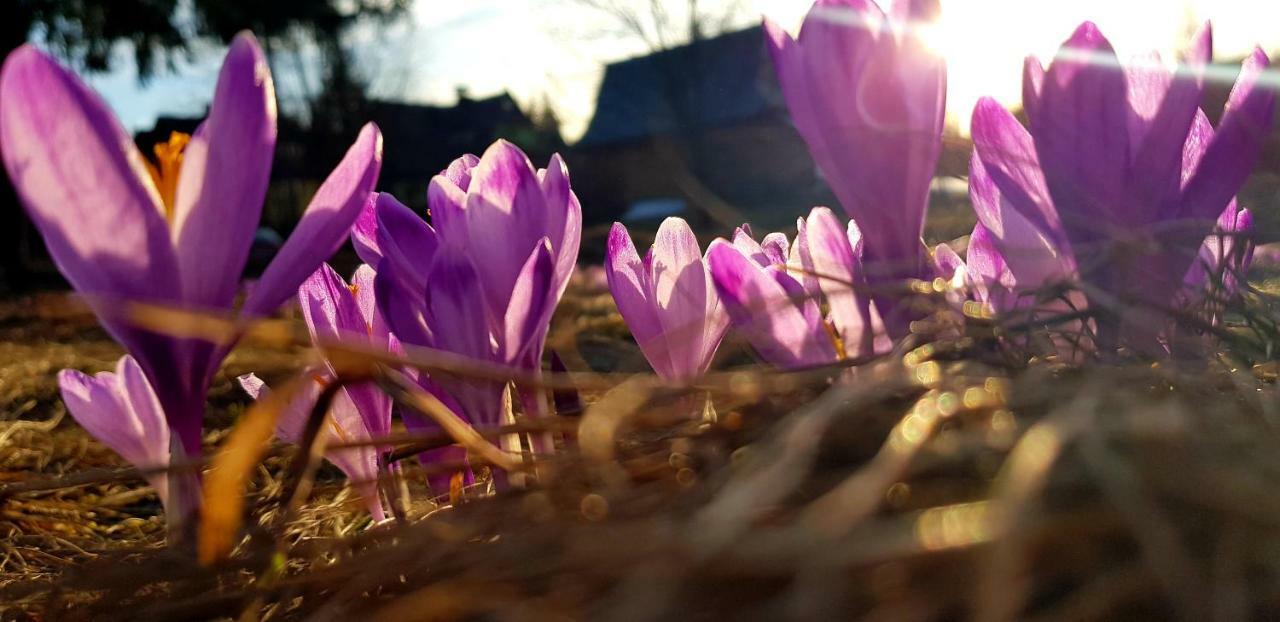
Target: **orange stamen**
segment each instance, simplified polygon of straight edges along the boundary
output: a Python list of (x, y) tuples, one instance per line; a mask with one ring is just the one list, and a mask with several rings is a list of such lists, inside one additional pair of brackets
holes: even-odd
[(153, 165), (148, 161), (147, 167), (158, 190), (162, 201), (165, 216), (168, 221), (172, 222), (174, 217), (176, 193), (184, 151), (192, 137), (188, 134), (178, 132), (172, 132), (167, 142), (158, 143), (153, 147), (158, 165)]

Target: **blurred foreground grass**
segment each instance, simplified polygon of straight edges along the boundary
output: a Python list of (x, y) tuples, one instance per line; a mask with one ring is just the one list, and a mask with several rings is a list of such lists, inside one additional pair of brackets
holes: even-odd
[[(754, 366), (740, 343), (727, 342), (716, 368), (732, 370), (714, 390), (716, 418), (702, 419), (699, 395), (624, 381), (613, 390), (584, 393), (581, 436), (561, 439), (562, 451), (540, 463), (537, 484), (492, 498), (478, 490), (433, 500), (420, 473), (410, 467), (405, 478), (416, 497), (405, 524), (372, 525), (335, 470), (322, 469), (314, 492), (281, 533), (271, 529), (282, 504), (282, 473), (296, 452), (280, 447), (264, 460), (250, 488), (248, 537), (225, 564), (199, 568), (186, 553), (164, 549), (158, 501), (138, 481), (103, 476), (123, 464), (65, 418), (53, 378), (58, 368), (109, 369), (120, 352), (80, 306), (66, 295), (44, 294), (5, 303), (0, 308), (0, 486), (60, 477), (77, 485), (0, 494), (0, 619), (294, 620), (837, 619), (907, 620), (1274, 619), (1280, 616), (1280, 411), (1272, 370), (1232, 364), (1229, 355), (1188, 369), (1149, 364), (1075, 365), (1020, 356), (995, 342), (991, 323), (923, 322), (902, 351), (835, 383), (839, 369), (781, 375)], [(647, 370), (606, 292), (578, 282), (559, 308), (549, 344), (574, 369), (623, 374)], [(298, 370), (304, 351), (237, 348), (211, 390), (207, 445), (216, 446), (248, 402), (231, 381), (250, 370), (272, 382)], [(1258, 284), (1280, 292), (1280, 274), (1262, 274)]]

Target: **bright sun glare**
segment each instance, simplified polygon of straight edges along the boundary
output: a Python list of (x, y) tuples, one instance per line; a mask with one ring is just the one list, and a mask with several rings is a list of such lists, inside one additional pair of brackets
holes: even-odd
[[(1093, 20), (1116, 47), (1122, 59), (1154, 49), (1169, 62), (1203, 20), (1213, 20), (1217, 60), (1241, 57), (1257, 43), (1274, 52), (1280, 43), (1280, 2), (1259, 2), (1244, 0), (941, 0), (942, 18), (935, 24), (924, 26), (923, 36), (931, 47), (948, 60), (948, 117), (959, 130), (966, 133), (971, 112), (978, 99), (988, 95), (1009, 106), (1020, 103), (1023, 59), (1033, 54), (1047, 64), (1061, 43), (1081, 21)], [(756, 0), (758, 10), (796, 33), (811, 0)], [(890, 0), (879, 0), (887, 7)]]

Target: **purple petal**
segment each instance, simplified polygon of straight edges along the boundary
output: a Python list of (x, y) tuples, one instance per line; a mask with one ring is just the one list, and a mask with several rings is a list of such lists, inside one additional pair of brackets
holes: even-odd
[(1082, 245), (1115, 234), (1118, 228), (1137, 225), (1135, 207), (1125, 197), (1126, 179), (1131, 150), (1128, 138), (1128, 104), (1125, 78), (1111, 45), (1093, 23), (1085, 22), (1063, 46), (1046, 73), (1036, 113), (1031, 119), (1031, 130), (1049, 189), (1065, 230), (1078, 253), (1083, 251)]
[(642, 352), (657, 374), (666, 378), (674, 375), (667, 341), (663, 333), (663, 326), (653, 299), (653, 290), (648, 268), (640, 258), (625, 226), (621, 223), (614, 223), (608, 238), (604, 266), (611, 294), (619, 311)]
[(452, 161), (442, 175), (465, 192), (468, 190), (471, 180), (472, 172), (479, 163), (481, 159), (473, 154), (466, 154)]
[(365, 204), (352, 227), (351, 238), (354, 247), (357, 254), (363, 262), (375, 267), (381, 259), (382, 253), (377, 241), (377, 195), (372, 193), (367, 198)]
[(708, 249), (707, 259), (714, 282), (727, 312), (733, 323), (744, 335), (763, 359), (780, 368), (793, 368), (831, 362), (837, 358), (834, 348), (819, 319), (803, 313), (792, 301), (787, 289), (731, 244), (722, 240), (715, 240)]
[(447, 177), (443, 175), (438, 175), (432, 178), (428, 188), (428, 206), (432, 224), (438, 232), (456, 246), (464, 247), (470, 242), (466, 219), (466, 211), (467, 193)]
[(776, 265), (781, 264), (786, 264), (789, 253), (789, 242), (786, 235), (781, 232), (771, 232), (765, 236), (760, 245), (768, 259), (769, 263)]
[[(172, 244), (157, 194), (134, 143), (101, 99), (69, 72), (33, 46), (22, 46), (9, 55), (0, 74), (0, 150), (7, 172), (57, 267), (76, 290), (84, 294), (142, 300), (176, 301), (180, 290)], [(116, 322), (106, 323), (114, 336), (129, 344), (125, 329)]]
[(385, 255), (378, 267), (380, 273), (386, 271), (390, 267), (398, 278), (403, 279), (402, 285), (411, 292), (420, 295), (425, 293), (427, 272), (431, 267), (440, 244), (439, 237), (434, 229), (410, 209), (385, 192), (377, 196), (379, 245)]
[[(1003, 215), (1010, 206), (1056, 245), (1066, 247), (1068, 242), (1049, 192), (1031, 136), (1009, 111), (990, 98), (981, 98), (975, 108), (971, 124), (975, 153), (971, 161), (971, 169), (976, 169), (982, 180), (976, 184), (971, 176), (970, 193), (979, 219), (999, 237), (1003, 236)], [(1003, 196), (1007, 203), (1000, 201)]]
[(400, 342), (418, 347), (433, 347), (434, 340), (433, 329), (425, 317), (425, 291), (404, 286), (410, 278), (396, 274), (400, 269), (397, 264), (384, 261), (376, 275), (374, 283), (375, 295), (379, 309), (391, 330)]
[(1056, 241), (1032, 224), (1001, 191), (981, 158), (975, 153), (971, 159), (970, 182), (970, 196), (980, 223), (1007, 262), (1011, 272), (1024, 290), (1037, 289), (1045, 285), (1069, 279), (1074, 273), (1074, 261), (1067, 243)]
[(368, 265), (362, 264), (354, 272), (351, 279), (351, 287), (362, 317), (369, 331), (370, 336), (375, 344), (385, 346), (390, 350), (394, 350), (392, 344), (394, 337), (378, 305), (375, 286), (376, 274), (375, 270)]
[[(131, 356), (126, 355), (119, 360), (115, 372), (103, 372), (91, 377), (73, 369), (63, 369), (58, 376), (60, 391), (68, 411), (77, 422), (95, 438), (119, 454), (130, 463), (140, 468), (164, 467), (169, 464), (170, 446), (170, 430), (159, 401), (138, 364)], [(163, 473), (146, 477), (163, 503), (167, 502), (168, 489), (167, 478)]]
[(811, 211), (806, 224), (807, 244), (812, 260), (812, 269), (819, 277), (819, 284), (830, 309), (829, 316), (844, 344), (849, 355), (858, 356), (869, 354), (874, 337), (870, 332), (869, 308), (861, 297), (857, 295), (854, 287), (862, 282), (859, 263), (852, 253), (845, 227), (830, 209), (819, 207)]
[(529, 255), (548, 231), (550, 219), (544, 196), (535, 171), (525, 154), (512, 144), (501, 140), (496, 142), (487, 150), (473, 171), (465, 209), (469, 244), (482, 244), (484, 240), (497, 239), (503, 243), (486, 246), (485, 260), (475, 266), (493, 317), (499, 318), (504, 316), (517, 278)]
[(1039, 60), (1033, 56), (1029, 56), (1024, 59), (1023, 78), (1022, 82), (1023, 88), (1022, 94), (1024, 111), (1029, 119), (1038, 116), (1039, 110), (1038, 105), (1044, 83), (1045, 71)]
[[(497, 357), (491, 335), (484, 296), (475, 287), (478, 275), (472, 260), (457, 249), (447, 246), (439, 253), (428, 278), (428, 312), (426, 319), (434, 331), (434, 347), (479, 361), (494, 361)], [(499, 423), (502, 391), (501, 383), (443, 376), (432, 378), (459, 401), (469, 421), (482, 425), (495, 425)]]
[(454, 248), (446, 246), (438, 254), (427, 280), (428, 286), (428, 310), (427, 321), (435, 333), (434, 347), (484, 362), (495, 360), (495, 353), (491, 338), (483, 295), (476, 291), (477, 271), (471, 259)]
[[(371, 446), (326, 450), (325, 457), (343, 472), (364, 500), (375, 522), (385, 518), (376, 483), (380, 471), (377, 449)], [(301, 391), (278, 416), (275, 433), (280, 440), (294, 444), (301, 443), (305, 426), (325, 385), (331, 381), (331, 377), (317, 370), (307, 370), (302, 373), (314, 376), (314, 381), (306, 382)], [(369, 440), (371, 435), (347, 390), (343, 388), (334, 394), (322, 434), (328, 435), (326, 442), (335, 443), (355, 442)], [(247, 374), (237, 378), (243, 390), (255, 400), (264, 398), (271, 390), (255, 374)]]
[(268, 184), (276, 140), (276, 111), (273, 83), (265, 56), (251, 34), (243, 33), (235, 38), (223, 64), (208, 116), (185, 150), (177, 187), (172, 227), (185, 302), (208, 308), (224, 308), (232, 305), (259, 221)]
[(1217, 216), (1236, 194), (1252, 170), (1259, 157), (1266, 138), (1270, 133), (1275, 114), (1275, 90), (1260, 81), (1269, 63), (1267, 56), (1257, 48), (1245, 61), (1228, 101), (1221, 121), (1215, 135), (1183, 189), (1183, 197), (1179, 216), (1184, 219), (1209, 219)]
[(671, 365), (667, 379), (675, 381), (689, 380), (705, 373), (727, 328), (727, 315), (719, 310), (720, 304), (695, 235), (683, 219), (667, 218), (660, 226), (653, 245), (652, 275), (653, 298), (649, 302), (656, 307)]
[(947, 244), (941, 243), (934, 247), (933, 257), (937, 276), (946, 281), (952, 281), (957, 272), (965, 269), (965, 265), (964, 260)]
[(251, 316), (269, 313), (295, 292), (299, 284), (323, 262), (335, 253), (349, 235), (352, 224), (364, 206), (376, 183), (382, 162), (382, 137), (377, 127), (371, 123), (364, 126), (359, 136), (342, 160), (317, 191), (295, 229), (248, 296), (243, 311)]
[(501, 359), (510, 364), (517, 364), (529, 350), (540, 344), (534, 344), (546, 331), (558, 299), (554, 291), (554, 261), (549, 240), (544, 238), (543, 243), (535, 247), (522, 268), (511, 295), (503, 322), (504, 334), (500, 343), (502, 352)]
[(1203, 91), (1203, 79), (1208, 56), (1211, 52), (1211, 29), (1206, 25), (1198, 34), (1186, 61), (1171, 78), (1156, 58), (1155, 67), (1127, 70), (1131, 103), (1134, 113), (1131, 118), (1130, 143), (1133, 149), (1133, 167), (1130, 174), (1136, 204), (1148, 209), (1141, 221), (1148, 221), (1176, 201), (1182, 178), (1184, 142), (1196, 116)]
[(353, 294), (348, 288), (347, 283), (325, 262), (299, 287), (298, 296), (303, 315), (313, 340), (326, 339), (333, 340), (357, 338), (362, 341), (367, 340), (369, 328)]

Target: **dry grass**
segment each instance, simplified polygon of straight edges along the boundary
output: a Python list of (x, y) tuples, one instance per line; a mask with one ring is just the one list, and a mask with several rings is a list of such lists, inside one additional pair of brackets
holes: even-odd
[[(712, 422), (689, 415), (700, 411), (700, 397), (635, 381), (585, 392), (578, 440), (539, 464), (536, 484), (494, 497), (472, 490), (448, 506), (430, 502), (420, 470), (405, 473), (418, 499), (405, 522), (372, 526), (334, 471), (322, 470), (314, 493), (281, 531), (275, 528), (290, 451), (274, 450), (251, 484), (247, 536), (226, 563), (203, 569), (187, 553), (164, 549), (158, 503), (136, 481), (95, 476), (120, 462), (62, 417), (50, 373), (63, 366), (105, 369), (117, 352), (84, 316), (43, 319), (51, 306), (36, 299), (9, 308), (1, 347), (17, 356), (0, 365), (0, 399), (9, 422), (0, 431), (0, 478), (13, 483), (51, 476), (94, 480), (71, 487), (15, 493), (0, 487), (0, 593), (5, 619), (291, 620), (840, 619), (902, 620), (1273, 619), (1280, 617), (1280, 415), (1271, 365), (1258, 357), (1259, 338), (1194, 369), (1123, 363), (1077, 367), (1019, 356), (997, 345), (987, 324), (922, 323), (903, 351), (860, 368), (843, 382), (838, 369), (783, 375), (748, 366), (740, 346), (729, 346), (718, 366), (740, 370), (710, 381), (718, 415)], [(630, 373), (645, 368), (605, 294), (576, 288), (562, 305), (550, 343), (575, 369)], [(246, 404), (227, 381), (242, 370), (281, 377), (295, 367), (300, 353), (240, 349), (214, 388), (211, 446)], [(1245, 311), (1275, 318), (1263, 293)]]

